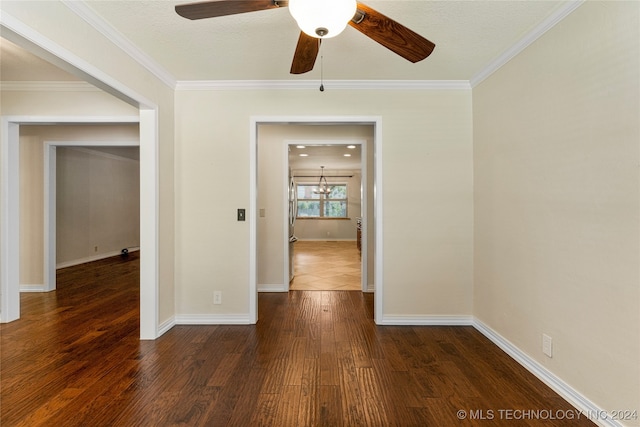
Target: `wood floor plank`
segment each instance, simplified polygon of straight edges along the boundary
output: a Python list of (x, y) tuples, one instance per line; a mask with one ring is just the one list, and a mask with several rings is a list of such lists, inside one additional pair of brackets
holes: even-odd
[[(497, 409), (573, 410), (571, 406), (472, 327), (377, 326), (373, 321), (373, 295), (350, 291), (296, 291), (259, 295), (259, 322), (255, 325), (175, 326), (156, 341), (139, 341), (139, 256), (134, 252), (127, 258), (119, 257), (60, 270), (56, 292), (21, 294), (22, 319), (0, 326), (0, 425), (5, 426), (216, 426), (422, 426), (511, 426), (514, 420), (499, 420)], [(578, 420), (522, 420), (516, 425), (538, 427), (585, 427), (594, 425), (584, 417)], [(459, 419), (457, 413), (460, 409), (479, 416), (493, 409), (494, 419)]]

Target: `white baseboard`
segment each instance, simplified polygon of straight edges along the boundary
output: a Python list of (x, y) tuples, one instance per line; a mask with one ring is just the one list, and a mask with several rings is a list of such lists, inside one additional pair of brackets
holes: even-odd
[(170, 318), (161, 323), (158, 327), (158, 334), (157, 336), (158, 338), (163, 335), (172, 328), (176, 325), (176, 323), (175, 316), (171, 316)]
[(473, 326), (486, 337), (505, 352), (512, 358), (552, 389), (583, 414), (582, 416), (589, 419), (596, 424), (602, 427), (622, 427), (622, 425), (615, 420), (605, 417), (606, 412), (600, 408), (565, 382), (521, 350), (512, 343), (478, 319), (474, 317)]
[(258, 284), (257, 287), (257, 291), (260, 292), (287, 292), (288, 290), (285, 286), (284, 284)]
[[(117, 256), (121, 254), (120, 250), (116, 251), (113, 251), (92, 256), (74, 260), (64, 262), (56, 264), (56, 269), (59, 269), (73, 266), (95, 261), (112, 257)], [(133, 248), (128, 248), (129, 252), (139, 251), (140, 247), (135, 247)]]
[(175, 316), (175, 325), (219, 325), (223, 324), (228, 325), (244, 325), (251, 324), (248, 314), (194, 314), (190, 315), (179, 315)]
[(308, 239), (302, 238), (298, 238), (298, 241), (319, 242), (328, 242), (343, 241), (356, 242), (356, 239), (351, 238), (343, 239), (337, 239), (326, 238), (314, 239), (312, 238)]
[(20, 288), (19, 291), (22, 292), (48, 292), (45, 288), (44, 284), (20, 284)]
[(384, 315), (382, 320), (381, 325), (404, 325), (427, 326), (464, 326), (473, 324), (473, 317), (470, 315)]

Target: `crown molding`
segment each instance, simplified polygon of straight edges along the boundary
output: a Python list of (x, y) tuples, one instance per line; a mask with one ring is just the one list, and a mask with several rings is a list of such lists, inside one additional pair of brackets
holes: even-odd
[(0, 84), (0, 91), (14, 91), (37, 92), (102, 92), (101, 90), (88, 82), (80, 81), (2, 81)]
[(479, 84), (503, 66), (520, 53), (531, 44), (564, 19), (585, 2), (587, 0), (572, 0), (556, 9), (553, 13), (516, 43), (488, 64), (470, 79), (470, 85), (472, 89)]
[(106, 21), (82, 1), (60, 0), (63, 4), (93, 27), (142, 66), (171, 88), (175, 89), (176, 80), (171, 74), (147, 54), (139, 48), (113, 26)]
[[(324, 80), (323, 85), (326, 90), (471, 90), (470, 81), (463, 80)], [(292, 90), (298, 89), (309, 90), (317, 90), (321, 83), (317, 80), (202, 80), (200, 81), (177, 81), (176, 90), (188, 91), (195, 90)]]

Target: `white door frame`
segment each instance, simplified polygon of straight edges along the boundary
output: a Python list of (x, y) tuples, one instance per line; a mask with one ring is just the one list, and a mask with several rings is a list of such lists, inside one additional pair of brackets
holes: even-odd
[[(7, 13), (1, 13), (0, 18), (2, 36), (28, 51), (77, 76), (130, 105), (138, 108), (140, 136), (140, 216), (142, 220), (140, 230), (140, 339), (156, 339), (159, 335), (158, 318), (159, 296), (159, 200), (158, 193), (159, 185), (158, 160), (159, 142), (158, 105), (73, 53)], [(18, 168), (19, 152), (19, 124), (120, 123), (128, 119), (121, 117), (16, 116), (0, 118), (0, 164), (1, 168), (0, 205), (0, 322), (7, 322), (18, 319), (20, 315), (19, 288), (19, 196)]]
[(373, 173), (374, 183), (374, 194), (373, 198), (375, 234), (374, 261), (374, 319), (377, 324), (381, 324), (383, 319), (383, 242), (382, 203), (382, 118), (378, 116), (251, 116), (250, 121), (250, 136), (249, 140), (250, 166), (250, 184), (249, 219), (250, 233), (249, 268), (249, 320), (252, 324), (258, 321), (257, 261), (257, 148), (258, 124), (332, 124), (374, 125), (374, 169)]
[(98, 146), (102, 147), (106, 146), (113, 147), (139, 147), (139, 141), (88, 141), (45, 141), (44, 146), (44, 248), (44, 278), (43, 291), (48, 292), (56, 289), (56, 210), (57, 180), (56, 176), (57, 164), (57, 155), (56, 151), (57, 147), (87, 147)]
[(284, 212), (285, 212), (284, 240), (285, 244), (284, 269), (284, 286), (283, 288), (285, 292), (289, 290), (289, 253), (288, 200), (288, 192), (289, 180), (288, 176), (289, 166), (289, 146), (304, 145), (310, 146), (317, 145), (356, 145), (360, 146), (361, 162), (360, 161), (361, 184), (361, 192), (360, 192), (362, 228), (361, 251), (361, 290), (364, 292), (370, 292), (368, 285), (368, 268), (367, 263), (368, 259), (367, 232), (366, 224), (367, 226), (368, 198), (366, 185), (367, 181), (367, 161), (366, 140), (360, 139), (330, 140), (310, 140), (302, 139), (298, 140), (285, 140), (283, 145), (285, 170), (284, 175), (286, 178), (285, 187), (287, 188)]
[[(2, 268), (0, 279), (1, 306), (0, 317), (1, 322), (9, 322), (20, 318), (19, 271), (20, 260), (19, 253), (19, 199), (19, 125), (37, 124), (58, 125), (77, 123), (89, 124), (122, 123), (140, 123), (140, 215), (141, 219), (140, 236), (141, 257), (140, 278), (140, 339), (155, 339), (158, 335), (158, 264), (157, 243), (158, 237), (157, 154), (157, 115), (155, 110), (140, 110), (140, 116), (125, 117), (121, 116), (112, 117), (74, 116), (57, 117), (45, 116), (10, 116), (2, 117), (0, 125), (2, 184), (0, 190), (1, 219), (0, 250), (0, 264)], [(45, 248), (45, 258), (51, 263), (50, 253)], [(45, 221), (51, 220), (46, 216)]]

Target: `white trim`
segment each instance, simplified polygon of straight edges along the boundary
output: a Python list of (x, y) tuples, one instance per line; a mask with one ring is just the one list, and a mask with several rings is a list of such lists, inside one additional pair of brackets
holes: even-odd
[[(428, 90), (471, 90), (470, 81), (462, 80), (324, 80), (324, 86), (326, 90)], [(177, 81), (175, 90), (184, 91), (223, 90), (302, 90), (317, 89), (319, 85), (318, 80), (207, 80), (195, 81)]]
[[(375, 176), (372, 172), (368, 170), (368, 154), (366, 140), (360, 147), (361, 160), (360, 163), (360, 202), (361, 206), (360, 211), (360, 262), (361, 290), (364, 292), (374, 292), (370, 289), (369, 282), (369, 272), (368, 268), (369, 248), (368, 244), (370, 240), (368, 231), (369, 217), (369, 207), (368, 182), (369, 176)], [(357, 235), (355, 240), (357, 245)]]
[(469, 82), (471, 88), (475, 87), (507, 63), (561, 21), (565, 18), (581, 5), (583, 4), (585, 0), (573, 0), (563, 4), (541, 23), (532, 30), (521, 39), (489, 63), (472, 77)]
[(46, 289), (46, 288), (44, 284), (20, 284), (20, 288), (19, 289), (20, 293), (41, 292), (47, 292), (50, 290)]
[(356, 242), (356, 239), (337, 239), (317, 238), (319, 239), (311, 238), (298, 238), (298, 241), (304, 242), (307, 241), (326, 242), (332, 242), (343, 241)]
[[(263, 292), (267, 293), (272, 292), (288, 292), (289, 288), (283, 284), (258, 284), (257, 286), (258, 292)], [(287, 272), (287, 277), (288, 275), (288, 270)]]
[(249, 216), (249, 273), (249, 299), (248, 303), (249, 307), (249, 319), (251, 324), (255, 324), (258, 320), (257, 281), (257, 219), (258, 215), (257, 204), (257, 131), (258, 121), (253, 118), (250, 119), (249, 158), (249, 209), (247, 213)]
[(243, 325), (256, 323), (251, 321), (251, 315), (235, 314), (184, 314), (184, 315), (175, 315), (175, 325)]
[[(383, 218), (383, 196), (382, 185), (383, 181), (382, 148), (382, 120), (380, 116), (375, 122), (374, 136), (374, 169), (373, 173), (374, 185), (373, 197), (374, 209), (374, 217), (373, 219), (375, 228), (374, 237), (374, 293), (374, 319), (377, 324), (382, 324), (384, 313), (383, 250)], [(362, 225), (368, 227), (368, 219)]]
[(43, 270), (44, 286), (47, 291), (51, 291), (56, 289), (56, 264), (57, 229), (56, 225), (57, 219), (57, 150), (55, 146), (46, 141), (43, 146), (44, 156), (43, 190), (44, 196), (44, 216), (43, 239), (44, 237)]
[(101, 92), (101, 90), (87, 82), (81, 81), (4, 81), (0, 83), (0, 90), (5, 91), (44, 92)]
[(150, 56), (136, 45), (83, 2), (77, 1), (61, 0), (61, 2), (109, 40), (169, 87), (174, 90), (176, 84), (176, 79)]
[[(92, 262), (117, 256), (121, 256), (121, 250), (117, 250), (88, 257), (67, 261), (60, 263), (56, 263), (56, 270), (74, 266)], [(127, 248), (130, 254), (131, 253), (139, 250), (139, 248)]]
[(20, 318), (20, 301), (19, 288), (20, 240), (19, 236), (20, 220), (19, 206), (20, 202), (19, 185), (19, 124), (12, 121), (6, 117), (1, 117), (0, 153), (1, 163), (0, 172), (2, 177), (0, 191), (0, 310), (0, 322), (10, 322)]
[[(290, 228), (292, 201), (290, 201), (291, 193), (290, 185), (293, 184), (295, 187), (295, 178), (293, 178), (293, 172), (289, 165), (289, 156), (290, 144), (288, 140), (284, 140), (282, 146), (283, 161), (284, 191), (285, 196), (283, 199), (283, 210), (284, 230), (283, 243), (284, 243), (283, 283), (282, 291), (289, 291), (291, 279), (291, 272), (293, 268), (291, 265), (292, 261), (290, 250), (291, 245), (289, 232)], [(258, 286), (258, 292), (264, 292), (259, 285)], [(294, 218), (293, 226), (295, 229), (295, 222), (298, 218)], [(297, 211), (294, 209), (293, 214)]]
[[(83, 141), (48, 141), (49, 144), (62, 146), (84, 148), (88, 150), (93, 146), (98, 147), (110, 146), (111, 147), (128, 147), (133, 146), (138, 147), (140, 146), (139, 141), (135, 140), (129, 141), (113, 141), (91, 140), (85, 140)], [(139, 117), (132, 117), (124, 121), (116, 116), (108, 122), (113, 124), (116, 120), (120, 123), (139, 123)]]
[(158, 129), (159, 123), (158, 110), (141, 108), (139, 128), (140, 142), (140, 244), (141, 251), (140, 258), (140, 335), (141, 339), (154, 339), (158, 338), (159, 310), (159, 210), (159, 161), (158, 157), (159, 145), (159, 134)]
[[(32, 125), (83, 124), (123, 124), (138, 123), (140, 120), (138, 116), (54, 116), (43, 116), (19, 115), (17, 116), (3, 116), (10, 122), (18, 124), (22, 123)], [(81, 144), (84, 142), (80, 141), (77, 143)]]
[(385, 315), (381, 324), (386, 325), (403, 325), (426, 326), (468, 326), (473, 324), (473, 316), (469, 315)]
[(174, 316), (173, 316), (161, 323), (158, 327), (158, 337), (162, 336), (164, 334), (171, 329), (176, 325), (175, 318)]
[(606, 412), (531, 357), (521, 350), (515, 345), (478, 319), (474, 317), (473, 322), (473, 327), (481, 333), (516, 361), (581, 412), (583, 417), (587, 417), (596, 424), (603, 427), (620, 427), (623, 425), (612, 419), (596, 416), (599, 414), (606, 414)]

